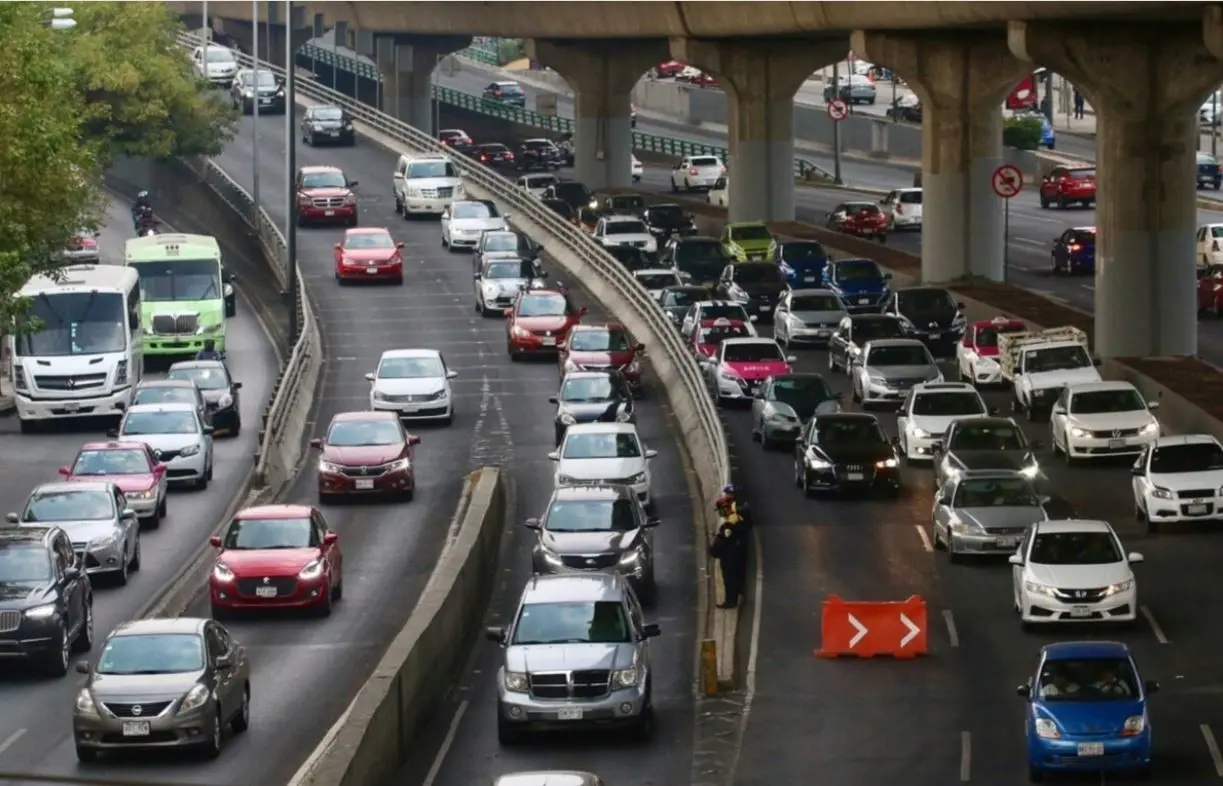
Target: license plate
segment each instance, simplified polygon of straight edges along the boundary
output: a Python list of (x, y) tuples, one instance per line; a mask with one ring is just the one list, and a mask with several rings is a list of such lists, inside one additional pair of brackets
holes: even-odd
[(330, 133), (329, 131), (329, 136), (336, 137), (340, 136), (338, 131), (331, 131)]
[(847, 480), (852, 481), (860, 481), (864, 480), (864, 473), (847, 473)]
[(766, 312), (768, 311), (770, 307), (766, 304), (761, 304), (758, 308), (760, 312)]
[(327, 217), (331, 217), (335, 215), (335, 211), (333, 210), (325, 210), (323, 214)]
[(122, 733), (124, 737), (150, 736), (150, 723), (146, 721), (132, 722), (126, 721), (122, 723)]
[(1205, 515), (1208, 511), (1208, 506), (1204, 504), (1192, 504), (1186, 506), (1185, 510), (1187, 515)]
[(357, 479), (355, 482), (355, 488), (359, 490), (372, 490), (374, 487), (374, 479)]
[(816, 331), (816, 335), (820, 337), (826, 337), (831, 335), (830, 331), (821, 329)]
[(858, 300), (858, 304), (861, 305), (869, 305), (871, 301), (870, 300), (869, 298), (859, 298)]
[(996, 546), (1000, 548), (1010, 548), (1017, 547), (1019, 542), (1019, 537), (1002, 537), (996, 539)]
[(804, 276), (802, 280), (805, 282), (814, 282), (816, 278), (812, 275), (808, 276)]
[(1101, 742), (1094, 742), (1092, 743), (1079, 743), (1077, 746), (1077, 755), (1081, 757), (1104, 756), (1104, 744)]
[(1090, 607), (1083, 605), (1075, 605), (1077, 606), (1072, 606), (1070, 614), (1072, 618), (1085, 618), (1090, 617), (1091, 613)]
[(367, 274), (375, 274), (378, 272), (378, 268), (374, 266), (371, 266), (366, 268)]
[(556, 346), (556, 337), (542, 337), (541, 340), (541, 344), (545, 346)]
[(264, 105), (268, 105), (272, 103), (272, 99), (268, 98), (261, 98), (260, 100), (260, 104)]
[(255, 593), (257, 597), (266, 598), (275, 598), (278, 594), (277, 588), (273, 586), (261, 586), (256, 588), (256, 592)]
[(562, 708), (558, 710), (557, 716), (558, 720), (564, 721), (571, 720), (581, 720), (583, 717), (583, 710), (579, 708)]
[(929, 334), (929, 338), (932, 340), (941, 340), (941, 333), (934, 332)]
[(77, 402), (64, 402), (63, 407), (62, 407), (65, 411), (72, 412), (79, 410), (80, 406)]
[(1123, 439), (1110, 439), (1108, 445), (1110, 449), (1118, 449), (1126, 447), (1126, 441)]

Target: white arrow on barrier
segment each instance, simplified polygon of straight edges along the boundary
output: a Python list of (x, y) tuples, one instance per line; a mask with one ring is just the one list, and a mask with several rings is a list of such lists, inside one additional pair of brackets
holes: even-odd
[(847, 614), (848, 620), (851, 624), (856, 629), (856, 633), (850, 641), (848, 646), (852, 649), (868, 634), (868, 628), (860, 623), (852, 614)]
[(920, 628), (915, 624), (902, 612), (900, 615), (900, 619), (907, 628), (909, 632), (901, 639), (900, 644), (902, 649), (910, 643), (920, 632)]

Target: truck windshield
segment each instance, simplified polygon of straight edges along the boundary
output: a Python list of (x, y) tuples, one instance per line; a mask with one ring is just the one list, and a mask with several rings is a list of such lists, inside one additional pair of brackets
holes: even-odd
[(1025, 372), (1030, 373), (1036, 373), (1081, 368), (1091, 366), (1091, 360), (1084, 348), (1079, 345), (1071, 345), (1044, 349), (1033, 349), (1025, 352)]
[(128, 333), (126, 311), (123, 297), (118, 293), (86, 292), (43, 293), (32, 298), (24, 322), (25, 326), (15, 340), (16, 353), (21, 356), (67, 356), (122, 352), (126, 349)]
[(147, 302), (194, 301), (217, 299), (221, 297), (220, 265), (216, 260), (175, 260), (173, 261), (145, 262), (132, 265), (139, 274), (143, 298)]

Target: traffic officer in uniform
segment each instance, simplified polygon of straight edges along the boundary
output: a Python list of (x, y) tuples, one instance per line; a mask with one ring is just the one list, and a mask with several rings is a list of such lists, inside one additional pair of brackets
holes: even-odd
[(743, 594), (747, 571), (747, 561), (751, 524), (749, 518), (750, 512), (746, 503), (737, 503), (734, 498), (733, 488), (728, 486), (716, 503), (720, 520), (718, 531), (709, 547), (709, 555), (718, 560), (725, 592), (724, 602), (717, 607), (725, 609), (736, 608)]

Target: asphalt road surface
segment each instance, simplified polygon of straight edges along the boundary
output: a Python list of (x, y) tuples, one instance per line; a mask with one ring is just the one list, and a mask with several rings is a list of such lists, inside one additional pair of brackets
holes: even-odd
[[(236, 380), (243, 383), (240, 400), (245, 428), (237, 438), (220, 437), (214, 442), (215, 478), (206, 491), (171, 490), (167, 516), (158, 530), (141, 533), (142, 567), (124, 588), (107, 587), (103, 581), (96, 582), (95, 625), (97, 643), (117, 625), (128, 620), (175, 575), (206, 539), (249, 475), (258, 435), (258, 424), (280, 364), (270, 342), (245, 302), (228, 324), (227, 360)], [(73, 744), (70, 715), (80, 679), (74, 675), (58, 680), (44, 680), (21, 670), (4, 669), (0, 683), (0, 771), (63, 775), (96, 774), (97, 768), (78, 768)], [(94, 421), (75, 426), (68, 424), (43, 434), (22, 435), (15, 414), (0, 421), (0, 511), (21, 511), (29, 492), (40, 483), (58, 480), (57, 468), (72, 461), (81, 443), (105, 439), (105, 430), (114, 426)], [(127, 205), (112, 202), (108, 207), (100, 241), (103, 263), (122, 264), (124, 243), (133, 233)]]

